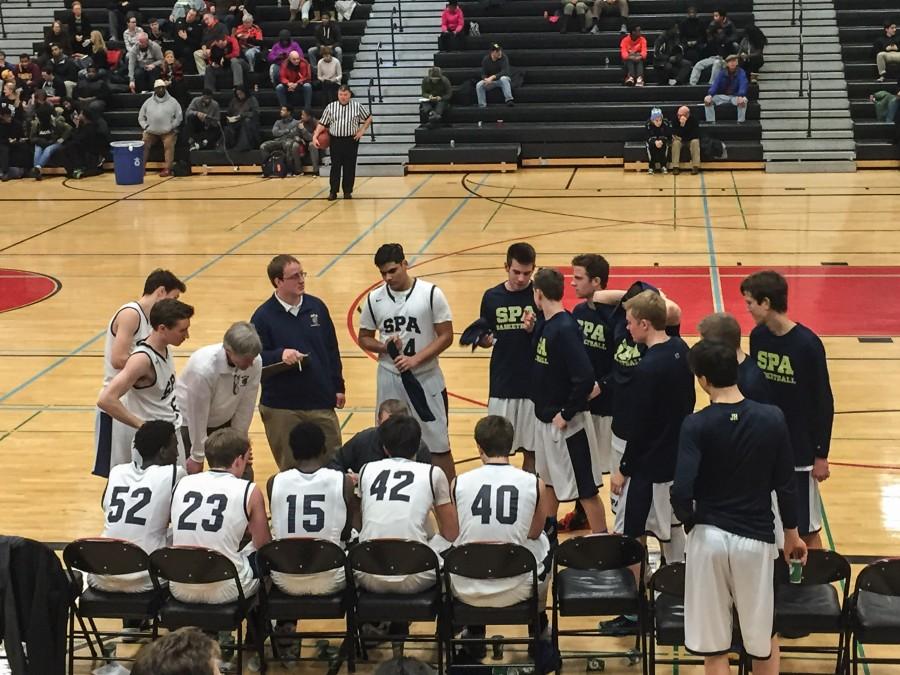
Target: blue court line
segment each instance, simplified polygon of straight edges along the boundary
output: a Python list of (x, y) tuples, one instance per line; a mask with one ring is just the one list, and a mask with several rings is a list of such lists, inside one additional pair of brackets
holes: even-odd
[(706, 239), (709, 258), (710, 277), (715, 311), (720, 312), (724, 311), (724, 306), (714, 241), (713, 232), (708, 202), (704, 176), (701, 171), (700, 176), (701, 192), (705, 222)]
[[(229, 255), (248, 242), (276, 225), (323, 193), (328, 187), (323, 187), (314, 196), (304, 200), (277, 218), (258, 229), (224, 252), (215, 256), (208, 262), (193, 272), (183, 278), (187, 281), (192, 279)], [(105, 335), (105, 329), (71, 351), (66, 355), (61, 357), (42, 369), (22, 383), (0, 396), (0, 403), (8, 399), (28, 387), (48, 373), (54, 370), (74, 356), (81, 352)], [(281, 200), (275, 198), (276, 202)]]
[(351, 249), (389, 217), (390, 215), (400, 207), (430, 180), (433, 174), (430, 174), (399, 201), (350, 242), (347, 246), (328, 263), (316, 274), (317, 278), (321, 277), (344, 257)]

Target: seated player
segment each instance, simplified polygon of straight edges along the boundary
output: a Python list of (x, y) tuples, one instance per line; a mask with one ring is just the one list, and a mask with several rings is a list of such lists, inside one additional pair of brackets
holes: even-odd
[[(184, 469), (176, 465), (177, 444), (175, 427), (170, 421), (152, 420), (143, 424), (134, 435), (134, 448), (142, 460), (112, 467), (102, 500), (106, 520), (102, 537), (128, 541), (138, 546), (148, 554), (166, 546), (172, 497), (177, 484), (185, 474)], [(100, 590), (112, 592), (145, 592), (153, 589), (148, 572), (125, 575), (88, 575), (89, 585)]]
[[(226, 428), (215, 431), (208, 436), (205, 445), (205, 456), (209, 466), (208, 471), (188, 476), (180, 481), (173, 498), (171, 513), (174, 545), (204, 547), (218, 552), (229, 558), (235, 564), (245, 598), (256, 594), (258, 582), (248, 557), (271, 540), (263, 496), (254, 484), (241, 478), (248, 463), (252, 463), (252, 449), (248, 439), (234, 430)], [(221, 604), (235, 601), (238, 596), (233, 580), (204, 584), (170, 583), (173, 596), (180, 601), (210, 604)], [(240, 544), (248, 529), (253, 540), (241, 550)]]

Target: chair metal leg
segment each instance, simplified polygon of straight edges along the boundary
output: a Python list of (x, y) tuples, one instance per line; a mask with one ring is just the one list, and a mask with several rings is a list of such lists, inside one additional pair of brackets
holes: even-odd
[(436, 622), (436, 628), (435, 637), (437, 648), (437, 671), (438, 675), (444, 675), (444, 664), (443, 643), (440, 617), (437, 617)]
[(265, 654), (265, 646), (266, 630), (265, 625), (270, 623), (265, 621), (263, 613), (258, 609), (252, 610), (248, 615), (248, 622), (253, 620), (253, 634), (254, 642), (260, 663), (260, 672), (264, 674), (267, 672), (267, 662)]
[[(90, 627), (97, 642), (100, 651), (99, 658), (103, 659), (106, 653), (106, 649), (98, 630), (92, 617), (88, 617), (88, 624)], [(91, 646), (91, 650), (92, 656), (97, 657), (97, 655), (94, 651), (93, 647)], [(90, 641), (89, 639), (87, 644), (91, 645)]]
[(858, 675), (858, 667), (859, 663), (858, 654), (858, 643), (855, 633), (852, 638), (852, 649), (850, 657), (852, 665), (852, 671), (853, 675)]
[(243, 628), (242, 623), (239, 623), (237, 627), (237, 639), (236, 643), (237, 661), (237, 673), (243, 673), (243, 651), (244, 647)]
[(74, 618), (75, 610), (74, 606), (70, 606), (69, 610), (68, 625), (68, 675), (74, 675), (74, 627), (75, 623)]

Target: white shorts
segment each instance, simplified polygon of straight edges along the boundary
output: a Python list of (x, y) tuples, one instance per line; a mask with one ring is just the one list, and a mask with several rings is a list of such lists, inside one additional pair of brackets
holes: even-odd
[(535, 443), (535, 427), (537, 420), (535, 415), (533, 402), (529, 399), (508, 399), (491, 397), (488, 401), (488, 414), (505, 417), (512, 425), (514, 430), (514, 436), (511, 454), (515, 454), (520, 449), (534, 453)]
[[(354, 577), (358, 586), (368, 591), (378, 593), (390, 593), (409, 594), (422, 592), (434, 586), (436, 582), (440, 583), (439, 572), (437, 579), (435, 573), (429, 571), (420, 573), (402, 576), (398, 575), (388, 576), (356, 572)], [(452, 545), (440, 535), (434, 535), (427, 543), (438, 555), (438, 563), (442, 564), (442, 558), (440, 554)]]
[[(451, 574), (451, 586), (454, 597), (469, 605), (477, 607), (508, 607), (531, 598), (531, 585), (532, 579), (531, 572), (517, 576), (499, 579), (477, 579)], [(528, 539), (523, 545), (532, 552), (537, 563), (538, 581), (538, 601), (541, 608), (545, 607), (550, 577), (550, 546), (546, 536), (543, 532), (536, 540)]]
[(122, 575), (103, 575), (87, 574), (87, 582), (90, 587), (99, 590), (107, 592), (124, 593), (140, 593), (150, 591), (154, 588), (148, 571)]
[(822, 509), (822, 504), (818, 481), (812, 475), (811, 469), (795, 469), (798, 521), (798, 531), (801, 536), (818, 533), (823, 528)]
[(596, 448), (593, 452), (601, 468), (603, 474), (608, 474), (618, 468), (618, 464), (613, 465), (612, 440), (612, 433), (611, 429), (612, 417), (591, 414), (590, 418), (593, 424), (595, 443)]
[(342, 591), (346, 586), (346, 578), (344, 568), (310, 574), (286, 574), (273, 571), (271, 575), (274, 584), (283, 592), (291, 595), (304, 596), (316, 596), (331, 595)]
[[(233, 602), (239, 598), (235, 581), (229, 578), (227, 581), (214, 582), (205, 584), (187, 584), (173, 582), (169, 584), (172, 595), (178, 600), (185, 603), (222, 604)], [(239, 552), (240, 562), (236, 566), (241, 587), (245, 598), (251, 598), (258, 590), (259, 580), (255, 577), (248, 558), (256, 549), (251, 542)]]
[(133, 440), (137, 430), (114, 419), (107, 413), (97, 407), (95, 415), (95, 464), (92, 474), (107, 478), (112, 467), (132, 461)]
[(420, 422), (422, 439), (432, 454), (442, 454), (450, 452), (446, 385), (440, 368), (436, 367), (422, 373), (417, 373), (416, 377), (425, 392), (429, 407), (435, 418), (433, 422), (423, 422), (419, 417), (402, 383), (401, 375), (379, 365), (377, 372), (377, 391), (376, 410), (384, 400), (396, 399), (406, 403), (411, 415)]
[(696, 525), (687, 536), (685, 591), (685, 646), (691, 653), (710, 656), (727, 653), (731, 649), (733, 627), (732, 606), (737, 612), (744, 649), (752, 658), (765, 659), (770, 656), (774, 616), (774, 560), (778, 553), (774, 544), (738, 536), (710, 525)]
[(596, 460), (592, 451), (596, 446), (589, 412), (579, 412), (569, 421), (566, 429), (562, 432), (551, 423), (544, 423), (536, 418), (535, 427), (535, 467), (537, 475), (553, 490), (558, 500), (563, 502), (592, 497), (598, 493), (598, 489), (602, 484), (602, 468)]

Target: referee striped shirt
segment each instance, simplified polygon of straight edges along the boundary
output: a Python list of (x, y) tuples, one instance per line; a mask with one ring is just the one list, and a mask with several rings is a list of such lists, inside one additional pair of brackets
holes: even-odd
[(340, 101), (335, 101), (327, 105), (323, 112), (319, 121), (324, 126), (329, 128), (329, 132), (332, 137), (352, 137), (363, 123), (371, 115), (368, 108), (355, 100), (351, 99), (347, 104), (341, 104)]

